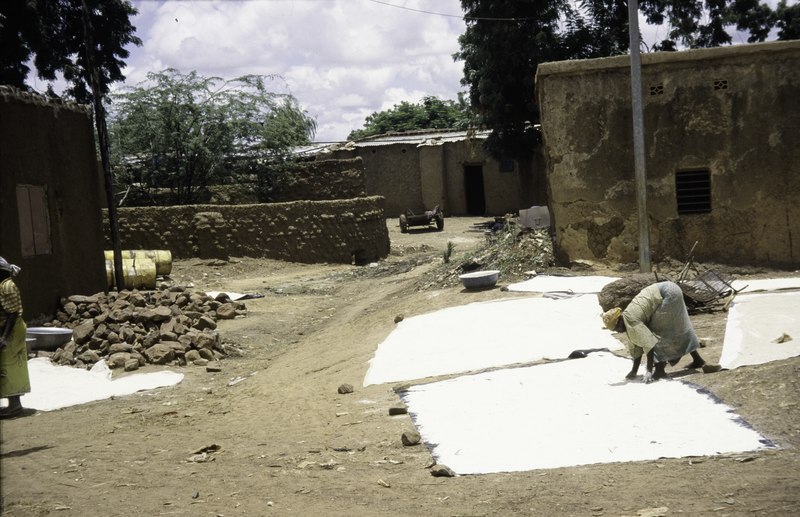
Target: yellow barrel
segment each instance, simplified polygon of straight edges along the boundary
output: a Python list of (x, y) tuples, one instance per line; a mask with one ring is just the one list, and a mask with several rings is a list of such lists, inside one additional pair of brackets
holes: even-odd
[[(122, 259), (131, 259), (146, 258), (151, 260), (155, 263), (156, 269), (156, 274), (160, 276), (170, 274), (172, 267), (172, 260), (171, 251), (167, 250), (121, 250)], [(113, 260), (113, 250), (104, 250), (105, 260)]]
[[(156, 266), (154, 261), (148, 258), (130, 259), (123, 258), (122, 264), (124, 284), (124, 289), (154, 289), (156, 284)], [(115, 287), (115, 279), (113, 259), (107, 259), (105, 262), (107, 282), (109, 288)]]

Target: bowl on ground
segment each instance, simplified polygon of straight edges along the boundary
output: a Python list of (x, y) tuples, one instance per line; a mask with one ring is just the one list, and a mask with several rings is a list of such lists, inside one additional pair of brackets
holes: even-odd
[(498, 280), (500, 272), (499, 270), (488, 270), (484, 271), (476, 271), (460, 275), (459, 278), (466, 289), (478, 289), (494, 287)]
[(29, 349), (38, 350), (53, 351), (72, 340), (73, 330), (64, 328), (54, 327), (28, 327), (26, 334), (26, 342), (30, 339), (36, 340), (29, 344)]

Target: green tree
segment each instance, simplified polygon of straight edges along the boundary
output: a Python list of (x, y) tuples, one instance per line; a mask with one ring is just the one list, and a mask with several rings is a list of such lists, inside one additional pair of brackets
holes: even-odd
[[(627, 0), (461, 0), (467, 28), (459, 39), (460, 49), (453, 58), (464, 62), (462, 84), (468, 87), (470, 103), (480, 125), (493, 130), (485, 145), (494, 157), (509, 156), (524, 160), (530, 154), (539, 135), (535, 128), (539, 118), (534, 89), (534, 78), (538, 64), (543, 62), (600, 57), (626, 53), (629, 45)], [(681, 47), (695, 48), (717, 46), (731, 43), (733, 30), (746, 31), (750, 42), (765, 41), (776, 24), (781, 30), (778, 37), (782, 39), (797, 37), (798, 16), (796, 6), (782, 8), (783, 18), (761, 0), (639, 0), (640, 9), (649, 24), (667, 26), (668, 37), (656, 44), (651, 50), (676, 50)]]
[(786, 0), (781, 0), (776, 9), (774, 14), (775, 24), (778, 29), (778, 40), (789, 40), (800, 39), (800, 3), (795, 3), (792, 5), (788, 5)]
[(648, 23), (654, 25), (665, 25), (668, 29), (668, 37), (654, 46), (653, 50), (663, 50), (674, 51), (681, 47), (692, 48), (714, 47), (733, 43), (731, 31), (735, 30), (749, 32), (748, 43), (766, 41), (774, 24), (772, 8), (760, 0), (640, 0), (640, 9)]
[(538, 112), (534, 96), (534, 79), (536, 67), (540, 62), (556, 61), (568, 58), (561, 28), (561, 19), (571, 3), (565, 0), (461, 0), (467, 26), (465, 33), (459, 37), (460, 51), (454, 55), (455, 59), (464, 61), (464, 74), (461, 83), (468, 88), (470, 102), (481, 124), (493, 130), (485, 145), (490, 153), (496, 157), (509, 156), (522, 159), (529, 155), (538, 136), (533, 124), (538, 121)]
[(465, 129), (470, 126), (471, 113), (463, 96), (459, 95), (458, 102), (451, 100), (443, 100), (433, 96), (427, 96), (423, 98), (421, 103), (412, 103), (404, 101), (387, 110), (372, 113), (365, 120), (364, 128), (352, 131), (348, 136), (348, 140), (356, 140), (375, 135), (384, 134), (391, 131), (406, 131), (422, 129)]
[[(83, 19), (83, 0), (3, 0), (0, 4), (0, 83), (28, 90), (27, 80), (31, 70), (28, 64), (32, 61), (41, 80), (54, 81), (59, 72), (70, 85), (64, 95), (82, 103), (90, 103), (92, 99), (90, 88), (91, 81), (87, 73)], [(95, 63), (100, 78), (100, 95), (108, 94), (110, 83), (125, 80), (122, 70), (129, 55), (125, 47), (129, 45), (141, 45), (141, 40), (135, 36), (135, 28), (130, 22), (130, 17), (138, 12), (127, 0), (86, 0), (93, 29), (92, 38), (94, 43)], [(49, 94), (55, 95), (49, 86)]]
[(248, 75), (230, 80), (214, 77), (203, 77), (194, 72), (185, 75), (174, 69), (168, 69), (161, 72), (148, 74), (148, 81), (114, 97), (111, 130), (113, 146), (113, 155), (119, 186), (136, 192), (140, 198), (150, 196), (157, 188), (170, 193), (166, 202), (172, 204), (196, 203), (208, 186), (239, 181), (252, 181), (263, 198), (269, 195), (269, 175), (287, 161), (294, 146), (310, 143), (317, 125), (300, 107), (292, 95), (268, 91), (264, 83), (275, 76)]

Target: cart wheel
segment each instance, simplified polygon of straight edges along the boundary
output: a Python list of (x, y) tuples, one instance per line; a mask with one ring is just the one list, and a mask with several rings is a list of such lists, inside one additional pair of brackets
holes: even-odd
[(408, 222), (406, 217), (403, 213), (403, 215), (400, 215), (399, 220), (400, 229), (401, 233), (407, 233), (408, 227)]
[(444, 218), (442, 214), (437, 214), (436, 221), (436, 226), (438, 230), (438, 231), (442, 231), (444, 227)]

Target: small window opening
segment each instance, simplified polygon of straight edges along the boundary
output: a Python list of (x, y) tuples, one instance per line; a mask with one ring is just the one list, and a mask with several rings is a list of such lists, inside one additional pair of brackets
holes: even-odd
[(649, 87), (649, 91), (651, 96), (658, 95), (663, 95), (664, 93), (664, 88), (663, 84), (655, 84), (657, 85), (652, 85)]
[(678, 214), (683, 215), (688, 214), (711, 213), (711, 190), (710, 171), (706, 169), (700, 170), (678, 171), (675, 176), (677, 207)]
[(727, 90), (728, 88), (728, 81), (723, 79), (719, 79), (713, 81), (714, 90)]
[(500, 172), (514, 172), (514, 160), (510, 158), (502, 158), (499, 163), (499, 168)]

